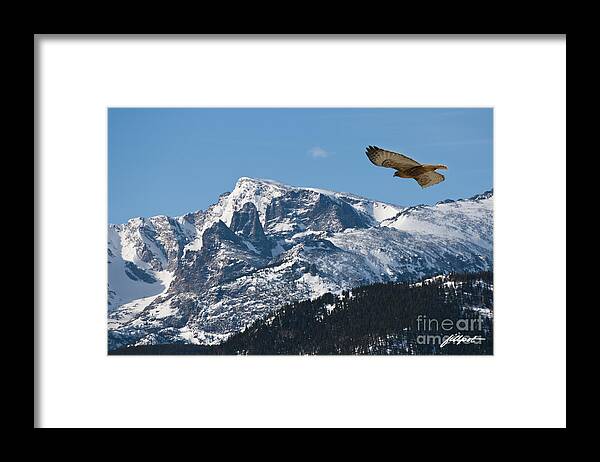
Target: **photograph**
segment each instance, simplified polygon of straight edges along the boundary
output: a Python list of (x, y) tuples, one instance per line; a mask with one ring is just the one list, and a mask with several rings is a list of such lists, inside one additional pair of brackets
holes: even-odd
[[(566, 157), (566, 34), (375, 34), (320, 35), (199, 34), (35, 34), (34, 41), (34, 429), (536, 429), (566, 429)], [(475, 395), (477, 406), (465, 408)]]
[(493, 108), (108, 108), (108, 355), (493, 355)]

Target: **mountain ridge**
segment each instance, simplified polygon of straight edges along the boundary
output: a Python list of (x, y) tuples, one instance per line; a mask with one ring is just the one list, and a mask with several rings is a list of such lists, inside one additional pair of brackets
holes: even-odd
[[(474, 200), (481, 196), (489, 197), (493, 196), (493, 188), (489, 189), (466, 198), (449, 199), (444, 199), (431, 204), (425, 203), (410, 205), (401, 205), (396, 203), (381, 201), (352, 193), (348, 192), (338, 192), (331, 190), (313, 187), (296, 186), (290, 185), (270, 179), (256, 178), (242, 176), (236, 182), (236, 188), (240, 181), (248, 181), (258, 183), (270, 184), (288, 189), (305, 190), (320, 192), (324, 194), (335, 195), (384, 204), (402, 209), (414, 207), (426, 207), (445, 203), (469, 200)], [(207, 210), (197, 209), (192, 211), (177, 215), (158, 214), (147, 217), (137, 216), (130, 218), (124, 223), (109, 223), (109, 226), (124, 226), (133, 220), (147, 220), (155, 218), (165, 218), (178, 219), (191, 216), (195, 214), (203, 213)], [(226, 191), (217, 196), (218, 199), (229, 196), (233, 191)]]
[(108, 235), (109, 287), (109, 349), (131, 345), (175, 342), (205, 344), (218, 343), (256, 320), (268, 315), (284, 302), (314, 298), (328, 292), (336, 292), (367, 283), (406, 280), (458, 270), (488, 270), (492, 264), (492, 190), (464, 199), (414, 207), (402, 207), (346, 193), (285, 185), (274, 181), (241, 177), (232, 191), (219, 196), (216, 203), (206, 209), (174, 217), (162, 215), (146, 218), (136, 217), (121, 225), (109, 225)]

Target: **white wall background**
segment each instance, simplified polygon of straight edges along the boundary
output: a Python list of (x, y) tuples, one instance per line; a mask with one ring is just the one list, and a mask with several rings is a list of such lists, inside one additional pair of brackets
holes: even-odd
[[(539, 39), (492, 39), (404, 38), (334, 39), (164, 38), (160, 39), (72, 38), (38, 36), (39, 114), (39, 255), (38, 308), (39, 395), (38, 426), (201, 427), (209, 426), (442, 427), (564, 426), (566, 421), (565, 267), (566, 189), (566, 40), (562, 37)], [(495, 110), (495, 356), (482, 357), (107, 357), (106, 347), (107, 106), (278, 106), (384, 106), (388, 107), (493, 106)]]

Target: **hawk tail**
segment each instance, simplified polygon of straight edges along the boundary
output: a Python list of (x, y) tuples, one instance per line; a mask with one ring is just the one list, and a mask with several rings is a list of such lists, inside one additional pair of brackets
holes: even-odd
[(422, 188), (426, 188), (432, 186), (441, 182), (445, 179), (444, 175), (434, 171), (430, 171), (417, 176), (414, 178), (419, 184)]

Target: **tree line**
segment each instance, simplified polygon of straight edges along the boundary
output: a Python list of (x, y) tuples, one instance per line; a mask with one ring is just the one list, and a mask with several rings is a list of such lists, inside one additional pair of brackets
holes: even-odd
[[(199, 354), (232, 355), (376, 355), (405, 354), (434, 355), (438, 354), (483, 355), (493, 354), (493, 272), (486, 271), (474, 273), (454, 273), (417, 283), (388, 283), (374, 284), (348, 290), (336, 295), (328, 293), (316, 299), (293, 303), (283, 307), (265, 319), (257, 321), (243, 331), (235, 334), (222, 344), (211, 346), (179, 344), (138, 346), (115, 351), (110, 354)], [(486, 339), (475, 343), (448, 343), (442, 347), (443, 340), (452, 334)], [(477, 328), (460, 329), (464, 325)]]

